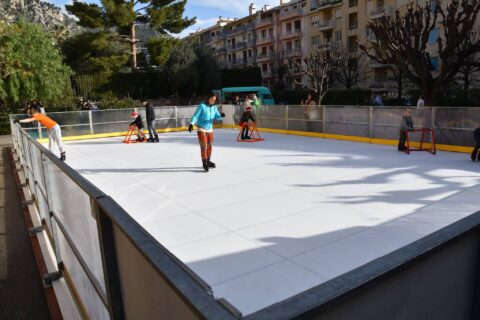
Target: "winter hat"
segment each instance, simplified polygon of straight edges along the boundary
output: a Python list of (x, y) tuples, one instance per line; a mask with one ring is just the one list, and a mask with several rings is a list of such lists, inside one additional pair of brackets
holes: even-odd
[(135, 112), (132, 112), (131, 116), (134, 117), (138, 115), (137, 112), (133, 111)]
[(246, 111), (251, 111), (252, 109), (252, 107), (248, 106), (246, 107)]

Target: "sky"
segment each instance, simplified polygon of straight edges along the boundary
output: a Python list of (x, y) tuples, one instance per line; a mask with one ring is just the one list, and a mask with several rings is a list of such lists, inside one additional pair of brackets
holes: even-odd
[[(263, 5), (267, 4), (271, 7), (279, 5), (280, 0), (260, 0), (260, 2), (256, 2), (255, 0), (188, 0), (184, 16), (189, 17), (197, 17), (197, 23), (193, 26), (183, 31), (180, 35), (180, 37), (185, 36), (199, 28), (206, 28), (215, 24), (219, 16), (234, 18), (239, 18), (247, 16), (250, 3), (255, 3), (257, 8), (263, 7)], [(41, 0), (43, 1), (52, 3), (63, 9), (65, 5), (71, 3), (71, 0)], [(99, 3), (101, 0), (84, 0), (84, 2), (91, 3)]]

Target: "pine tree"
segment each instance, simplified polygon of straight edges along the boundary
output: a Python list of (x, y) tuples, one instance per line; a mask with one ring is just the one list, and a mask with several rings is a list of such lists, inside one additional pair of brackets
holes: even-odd
[(136, 26), (140, 23), (147, 23), (154, 29), (163, 34), (174, 33), (178, 33), (195, 23), (195, 18), (190, 19), (183, 16), (187, 0), (101, 0), (102, 6), (95, 4), (89, 4), (82, 2), (75, 2), (71, 5), (66, 5), (67, 11), (77, 17), (81, 26), (94, 29), (101, 29), (106, 32), (110, 32), (114, 30), (114, 39), (129, 44), (131, 59), (131, 67), (133, 70), (137, 69), (137, 45), (139, 41), (136, 35)]

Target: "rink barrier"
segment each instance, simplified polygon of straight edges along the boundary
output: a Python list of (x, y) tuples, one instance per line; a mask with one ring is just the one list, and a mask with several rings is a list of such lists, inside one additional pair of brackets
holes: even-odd
[[(397, 142), (399, 125), (404, 107), (341, 106), (314, 106), (307, 118), (301, 106), (288, 105), (254, 107), (254, 112), (259, 130), (267, 132), (332, 139), (395, 146)], [(472, 130), (480, 125), (480, 108), (444, 107), (425, 107), (421, 108), (411, 108), (415, 128), (435, 128), (437, 149), (447, 151), (470, 153), (473, 147)], [(129, 124), (132, 111), (136, 111), (145, 118), (145, 108), (136, 109), (121, 109), (90, 111), (64, 112), (49, 113), (50, 116), (60, 124), (65, 141), (115, 137), (125, 135)], [(196, 106), (168, 106), (155, 108), (157, 128), (157, 132), (161, 133), (186, 130)], [(236, 128), (243, 110), (241, 106), (224, 105), (220, 107), (226, 115), (221, 124), (217, 123), (217, 128)], [(39, 126), (27, 128), (24, 124), (25, 129), (42, 143), (46, 142), (47, 131)]]
[(19, 174), (26, 177), (25, 184), (32, 196), (36, 223), (35, 227), (42, 228), (46, 234), (48, 248), (43, 253), (46, 260), (51, 261), (56, 268), (54, 272), (60, 276), (53, 283), (56, 294), (60, 292), (55, 287), (60, 282), (68, 287), (69, 298), (76, 307), (75, 314), (63, 314), (65, 319), (236, 319), (240, 313), (226, 300), (216, 300), (209, 285), (153, 238), (118, 204), (52, 153), (10, 118), (14, 153), (19, 160)]
[[(150, 318), (173, 319), (205, 318), (210, 319), (237, 319), (243, 316), (229, 303), (214, 299), (211, 287), (155, 240), (124, 211), (115, 201), (98, 190), (84, 178), (43, 147), (30, 132), (13, 123), (10, 117), (15, 151), (19, 157), (22, 169), (27, 177), (27, 184), (34, 196), (42, 224), (48, 232), (59, 271), (69, 275), (69, 280), (75, 299), (85, 314), (85, 319), (146, 319)], [(479, 319), (480, 313), (480, 277), (478, 273), (480, 242), (480, 213), (478, 212), (458, 222), (363, 266), (325, 283), (249, 315), (244, 319), (288, 319), (298, 317), (326, 319), (393, 318), (396, 311), (403, 307), (412, 319), (448, 306), (443, 318)], [(291, 134), (324, 138), (355, 139), (350, 141), (369, 143), (373, 141), (396, 144), (396, 140), (383, 139), (275, 128), (263, 128), (264, 132)], [(96, 263), (81, 255), (84, 242), (97, 245)], [(72, 230), (67, 222), (72, 218), (88, 218), (92, 225), (84, 230), (78, 223)], [(416, 295), (405, 301), (401, 293), (406, 290), (422, 295), (422, 305), (416, 305)], [(259, 116), (259, 120), (278, 120), (288, 127), (288, 118)], [(89, 231), (88, 236), (76, 234), (78, 230)], [(460, 311), (472, 317), (455, 317)], [(336, 124), (351, 125), (349, 121), (341, 120)], [(174, 131), (185, 129), (184, 125), (173, 128)], [(106, 312), (96, 313), (98, 307), (103, 308)], [(352, 124), (366, 126), (365, 121)], [(55, 197), (56, 192), (66, 198)], [(90, 287), (87, 296), (83, 290)], [(465, 131), (472, 128), (456, 128)], [(65, 237), (62, 233), (73, 233)], [(303, 121), (297, 118), (290, 121)], [(176, 118), (175, 123), (183, 122)]]

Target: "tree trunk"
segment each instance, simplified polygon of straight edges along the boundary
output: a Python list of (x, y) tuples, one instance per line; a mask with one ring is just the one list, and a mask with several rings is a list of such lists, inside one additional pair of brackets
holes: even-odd
[(131, 26), (130, 33), (130, 39), (131, 59), (131, 66), (132, 70), (136, 70), (137, 68), (137, 57), (136, 44), (137, 40), (136, 37), (135, 24), (134, 22)]

